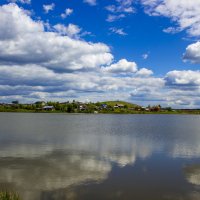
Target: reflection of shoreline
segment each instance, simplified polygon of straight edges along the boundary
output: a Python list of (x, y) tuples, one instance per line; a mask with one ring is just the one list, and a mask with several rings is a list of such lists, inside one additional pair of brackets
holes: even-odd
[(123, 112), (124, 111), (118, 112), (120, 111), (114, 112), (110, 111), (104, 112), (106, 111), (97, 113), (91, 112), (92, 113), (84, 112), (79, 113), (77, 112), (71, 113), (63, 111), (55, 110), (57, 111), (43, 111), (25, 110), (17, 110), (19, 111), (13, 110), (9, 110), (11, 111), (5, 110), (0, 110), (0, 113), (15, 114), (21, 113), (24, 114), (38, 114), (63, 115), (101, 115), (160, 115), (171, 116), (175, 115), (184, 116), (198, 116), (200, 115), (199, 110), (193, 109), (188, 110), (182, 109), (184, 110), (179, 109), (181, 110), (167, 111), (159, 111), (161, 112), (153, 111), (135, 111)]

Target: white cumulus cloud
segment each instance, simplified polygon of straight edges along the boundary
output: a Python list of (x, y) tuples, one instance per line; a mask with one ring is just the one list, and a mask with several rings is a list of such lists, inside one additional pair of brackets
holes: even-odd
[(173, 70), (175, 71), (171, 71), (167, 73), (166, 78), (166, 79), (170, 85), (185, 86), (198, 86), (199, 88), (200, 84), (200, 71), (196, 71), (188, 70), (179, 71)]
[(18, 2), (24, 4), (30, 4), (31, 2), (31, 0), (8, 0), (8, 2), (17, 3)]
[(116, 21), (125, 17), (125, 16), (126, 15), (122, 14), (117, 15), (109, 14), (106, 20), (106, 21), (111, 22), (112, 22)]
[(178, 27), (165, 29), (165, 31), (169, 32), (177, 30), (181, 31), (182, 30), (187, 30), (187, 31), (190, 36), (200, 36), (200, 17), (199, 13), (200, 7), (200, 0), (148, 0), (141, 0), (141, 2), (144, 6), (146, 13), (150, 15), (157, 16), (164, 16), (169, 18), (173, 21), (177, 23)]
[(138, 70), (136, 74), (140, 76), (148, 76), (153, 75), (153, 71), (145, 68), (140, 68), (142, 69)]
[(64, 19), (69, 16), (73, 13), (73, 9), (67, 8), (66, 8), (64, 13), (61, 14), (61, 17)]
[(44, 5), (43, 4), (43, 8), (45, 12), (45, 13), (49, 13), (49, 11), (53, 11), (55, 7), (55, 4), (53, 2), (52, 4)]
[(186, 51), (183, 58), (185, 61), (191, 61), (193, 63), (200, 63), (200, 41), (197, 42), (190, 45), (186, 48)]
[(110, 11), (108, 12), (117, 13), (121, 12), (126, 13), (134, 13), (135, 11), (134, 7), (133, 6), (133, 2), (135, 1), (131, 0), (116, 0), (117, 5), (112, 5), (114, 4), (106, 6), (106, 10)]
[[(104, 65), (111, 64), (113, 57), (110, 52), (110, 48), (106, 45), (101, 43), (91, 43), (84, 41), (71, 38), (67, 36), (62, 36), (56, 33), (52, 32), (44, 32), (44, 26), (42, 22), (33, 21), (26, 13), (23, 9), (19, 8), (16, 4), (3, 5), (5, 6), (0, 7), (0, 18), (1, 22), (0, 27), (0, 56), (1, 62), (9, 64), (11, 63), (18, 64), (34, 64), (36, 63), (48, 68), (56, 70), (71, 70), (94, 69), (99, 66)], [(79, 30), (75, 25), (71, 25), (65, 30), (68, 34), (72, 35), (79, 32)], [(62, 31), (62, 26), (56, 28)]]
[(73, 37), (77, 37), (78, 38), (81, 31), (81, 28), (79, 26), (72, 24), (67, 25), (69, 26), (65, 26), (62, 24), (57, 24), (55, 25), (54, 26), (55, 30), (61, 35), (66, 35), (73, 38)]
[(117, 21), (118, 20), (122, 18), (124, 18), (128, 15), (127, 14), (135, 13), (135, 8), (133, 6), (134, 1), (132, 0), (116, 0), (116, 3), (114, 4), (109, 5), (105, 7), (106, 10), (112, 14), (110, 14), (108, 15), (106, 21), (111, 22)]
[(123, 28), (119, 28), (111, 27), (109, 30), (113, 33), (124, 36), (128, 34), (124, 31), (124, 29)]
[(134, 62), (130, 62), (125, 59), (122, 59), (116, 63), (113, 64), (107, 67), (106, 67), (102, 69), (106, 72), (113, 73), (135, 73), (137, 70), (137, 64)]
[(97, 3), (97, 1), (95, 0), (84, 0), (84, 2), (92, 6), (95, 6)]

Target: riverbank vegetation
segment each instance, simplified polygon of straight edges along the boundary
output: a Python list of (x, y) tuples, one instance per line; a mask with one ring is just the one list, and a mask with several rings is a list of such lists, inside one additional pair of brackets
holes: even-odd
[(0, 192), (0, 200), (21, 200), (18, 194), (10, 192), (4, 191), (6, 192)]

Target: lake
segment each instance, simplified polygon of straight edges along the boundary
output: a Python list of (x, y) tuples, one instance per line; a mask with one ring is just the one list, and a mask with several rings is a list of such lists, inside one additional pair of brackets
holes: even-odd
[(200, 200), (200, 116), (196, 115), (107, 115), (71, 114), (7, 113), (0, 113), (0, 189), (5, 190), (14, 191), (20, 194), (22, 200), (65, 200), (69, 199), (92, 200), (120, 199), (127, 200)]

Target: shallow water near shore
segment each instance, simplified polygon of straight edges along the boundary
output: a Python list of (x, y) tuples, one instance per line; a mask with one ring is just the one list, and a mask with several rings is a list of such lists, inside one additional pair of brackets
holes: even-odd
[(200, 200), (200, 116), (196, 115), (90, 115), (84, 114), (80, 115), (29, 113), (0, 113), (0, 189), (18, 192), (23, 200), (37, 200), (96, 199), (165, 200)]

